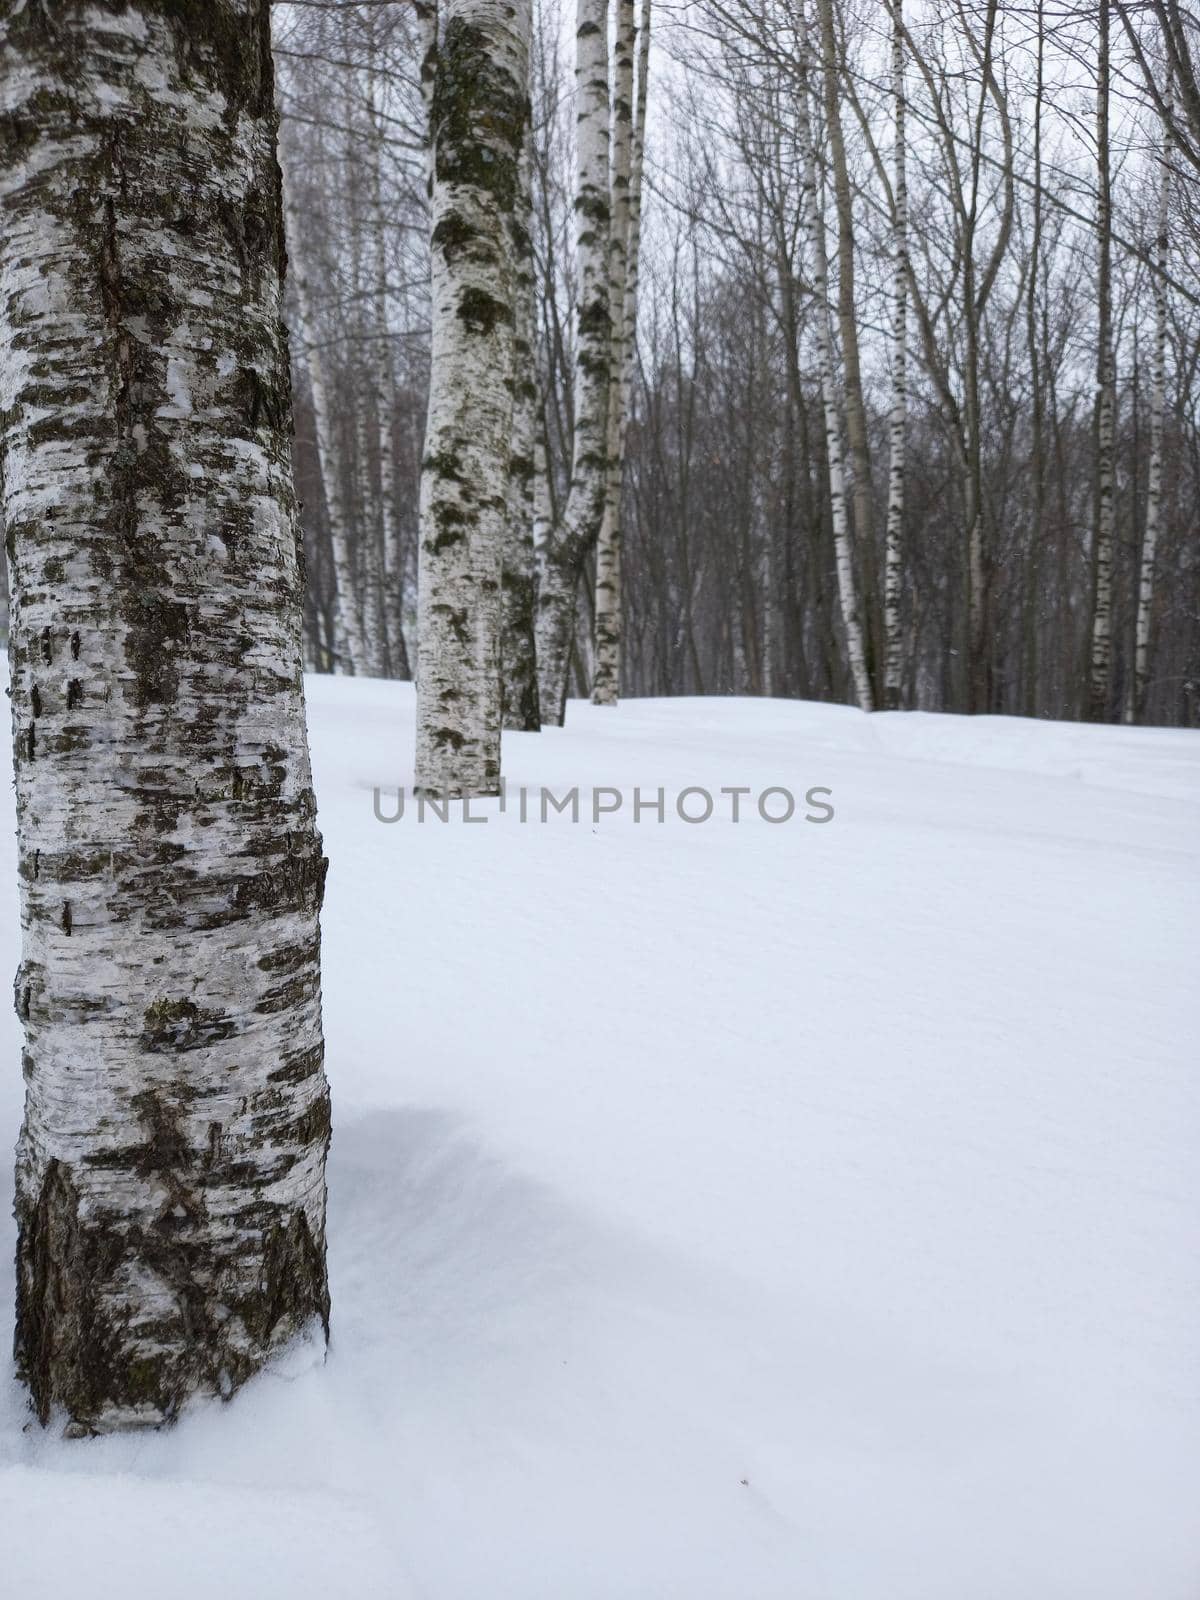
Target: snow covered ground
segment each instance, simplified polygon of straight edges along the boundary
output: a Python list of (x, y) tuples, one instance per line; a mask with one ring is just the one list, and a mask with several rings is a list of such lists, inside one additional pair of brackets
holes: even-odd
[[(1200, 737), (1185, 733), (895, 715), (775, 701), (631, 702), (616, 712), (572, 704), (567, 730), (505, 738), (510, 784), (542, 785), (622, 788), (623, 811), (600, 820), (528, 822), (479, 804), (487, 824), (374, 820), (371, 787), (410, 783), (413, 699), (408, 686), (310, 680), (317, 787), (331, 868), (325, 920), (325, 1014), (335, 1113), (330, 1212), (334, 1337), (325, 1367), (301, 1360), (161, 1435), (66, 1444), (38, 1436), (12, 1383), (0, 1404), (0, 1583), (12, 1595), (502, 1600), (1192, 1600), (1200, 1590), (1200, 1099), (1196, 1038)], [(789, 786), (801, 802), (791, 822), (728, 821), (728, 800), (705, 825), (631, 817), (632, 789)], [(19, 1126), (18, 1028), (6, 1011), (0, 1105), (5, 1150)], [(831, 788), (834, 820), (804, 823), (804, 790)], [(16, 968), (15, 907), (0, 918), (0, 971)]]

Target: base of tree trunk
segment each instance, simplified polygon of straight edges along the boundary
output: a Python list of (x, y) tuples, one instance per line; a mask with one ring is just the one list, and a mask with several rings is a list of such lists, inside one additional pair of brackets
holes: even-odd
[[(141, 1226), (81, 1215), (80, 1194), (67, 1168), (51, 1160), (33, 1199), (18, 1191), (17, 1298), (14, 1347), (19, 1375), (28, 1385), (34, 1410), (44, 1425), (61, 1411), (72, 1436), (170, 1424), (196, 1395), (229, 1398), (271, 1358), (308, 1329), (328, 1337), (329, 1303), (323, 1251), (313, 1239), (303, 1210), (279, 1220), (255, 1238), (230, 1230), (222, 1250), (192, 1226), (191, 1208), (204, 1208), (202, 1195), (167, 1196), (159, 1213)], [(111, 1292), (134, 1277), (153, 1285), (155, 1316), (137, 1328), (110, 1309), (121, 1298)], [(258, 1256), (253, 1288), (247, 1293), (247, 1255)]]

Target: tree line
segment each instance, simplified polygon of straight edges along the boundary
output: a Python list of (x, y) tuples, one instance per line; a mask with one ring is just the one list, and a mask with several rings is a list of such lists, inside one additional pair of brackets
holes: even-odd
[[(533, 605), (524, 658), (542, 657), (537, 722), (558, 721), (564, 694), (743, 693), (803, 695), (862, 705), (1193, 724), (1197, 715), (1197, 321), (1194, 25), (1177, 5), (959, 3), (946, 12), (909, 0), (878, 7), (846, 0), (705, 0), (657, 19), (649, 128), (645, 121), (649, 29), (614, 2), (597, 34), (544, 0), (528, 32), (529, 123), (518, 164), (528, 241), (516, 334), (535, 425), (520, 519), (535, 547), (503, 582), (511, 664), (521, 657), (519, 613)], [(421, 62), (437, 63), (403, 7), (293, 10), (283, 59), (285, 130), (300, 175), (324, 172), (304, 222), (333, 271), (320, 336), (337, 371), (341, 497), (371, 524), (370, 550), (389, 537), (358, 480), (379, 497), (384, 454), (404, 553), (391, 604), (415, 671), (419, 475), (432, 309), (421, 287), (430, 147), (422, 143)], [(384, 62), (396, 138), (371, 148), (390, 198), (387, 213), (364, 211), (322, 151), (335, 135), (292, 104), (361, 100), (369, 61)], [(598, 275), (579, 222), (604, 182), (629, 268), (620, 316), (608, 316), (623, 346), (608, 441), (599, 447), (589, 304)], [(298, 455), (313, 592), (307, 635), (313, 665), (355, 671), (332, 632), (333, 548), (301, 369)], [(394, 284), (380, 338), (398, 382), (383, 429), (362, 376), (352, 261), (372, 254), (379, 225)], [(599, 520), (586, 515), (578, 465), (602, 454), (620, 470)], [(352, 608), (366, 616), (370, 588), (362, 534), (350, 539)], [(534, 726), (534, 700), (514, 687), (506, 715), (511, 726)], [(628, 160), (636, 225), (622, 213)], [(604, 37), (603, 74), (583, 47)]]

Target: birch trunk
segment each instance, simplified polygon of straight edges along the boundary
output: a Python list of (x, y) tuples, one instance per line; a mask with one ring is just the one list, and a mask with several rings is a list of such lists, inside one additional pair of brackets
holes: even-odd
[(98, 9), (70, 0), (46, 8), (0, 0), (0, 376), (5, 512), (13, 564), (12, 699), (23, 942), (14, 995), (24, 1029), (25, 1115), (17, 1152), (16, 1361), (42, 1423), (61, 1415), (75, 1434), (165, 1423), (195, 1395), (229, 1395), (290, 1339), (327, 1321), (324, 1166), (330, 1128), (320, 1017), (318, 915), (325, 869), (310, 782), (301, 674), (298, 527), (290, 463), (291, 400), (281, 301), (283, 238), (267, 0)]
[(407, 647), (403, 630), (403, 570), (400, 529), (396, 506), (395, 433), (396, 428), (395, 377), (390, 324), (386, 242), (386, 225), (381, 168), (384, 144), (373, 77), (369, 84), (369, 105), (373, 135), (371, 183), (373, 301), (376, 346), (372, 366), (379, 461), (379, 489), (383, 552), (384, 625), (388, 673), (407, 679), (410, 675)]
[(338, 450), (333, 436), (330, 398), (323, 350), (314, 316), (310, 280), (301, 242), (305, 233), (292, 185), (285, 180), (286, 221), (299, 327), (296, 332), (309, 383), (317, 448), (317, 460), (325, 501), (336, 594), (334, 615), (336, 663), (345, 674), (362, 673), (366, 661), (349, 533), (349, 517), (342, 488)]
[(352, 503), (355, 507), (356, 548), (359, 561), (364, 676), (384, 677), (387, 657), (382, 542), (382, 506), (374, 491), (368, 440), (370, 412), (376, 386), (372, 368), (376, 353), (368, 313), (374, 301), (374, 284), (369, 281), (364, 258), (364, 235), (369, 226), (358, 153), (352, 131), (354, 111), (347, 95), (343, 113), (346, 129), (344, 168), (348, 202), (350, 271), (353, 311), (350, 321), (354, 364), (349, 393), (353, 416), (353, 446)]
[(811, 260), (818, 367), (824, 414), (838, 590), (850, 672), (858, 704), (865, 712), (874, 709), (849, 536), (840, 418), (835, 386), (832, 317), (828, 289), (828, 264), (810, 108), (810, 53), (803, 4), (798, 13), (801, 36), (801, 55), (798, 88), (797, 123), (804, 169), (802, 189), (802, 225)]
[(611, 208), (609, 254), (609, 305), (611, 317), (610, 374), (607, 428), (607, 460), (604, 507), (597, 543), (594, 634), (595, 664), (592, 698), (596, 705), (616, 705), (620, 687), (621, 599), (621, 505), (627, 389), (625, 352), (627, 336), (626, 294), (631, 234), (631, 191), (634, 109), (635, 0), (616, 0), (617, 12), (611, 117)]
[(502, 577), (501, 692), (503, 728), (519, 731), (540, 730), (536, 650), (537, 579), (535, 545), (534, 437), (536, 421), (535, 280), (530, 226), (532, 213), (530, 131), (527, 120), (520, 163), (520, 192), (512, 228), (516, 268), (513, 355), (513, 420), (508, 472), (506, 524)]
[(511, 385), (514, 335), (515, 273), (512, 222), (518, 199), (520, 158), (528, 103), (529, 0), (446, 0), (432, 88), (431, 381), (421, 486), (416, 782), (424, 792), (452, 795), (499, 793), (501, 729), (500, 690), (500, 589), (513, 409)]
[(901, 605), (903, 572), (902, 555), (906, 453), (907, 368), (907, 288), (908, 268), (904, 58), (903, 47), (904, 30), (902, 0), (892, 0), (893, 29), (892, 50), (892, 80), (894, 115), (893, 254), (892, 395), (889, 422), (889, 480), (885, 551), (885, 640), (884, 707), (889, 710), (899, 709), (901, 703), (902, 659)]
[(1097, 349), (1095, 511), (1093, 597), (1087, 709), (1090, 720), (1103, 721), (1108, 715), (1111, 650), (1112, 570), (1115, 503), (1115, 360), (1113, 344), (1111, 278), (1111, 167), (1109, 145), (1109, 2), (1101, 0), (1099, 11), (1099, 37), (1097, 67), (1097, 139), (1099, 168), (1096, 222), (1098, 257), (1098, 345)]
[(863, 620), (863, 642), (869, 678), (877, 676), (879, 655), (874, 510), (870, 449), (861, 367), (855, 294), (855, 272), (852, 197), (839, 105), (839, 59), (832, 0), (817, 0), (822, 63), (822, 87), (837, 233), (838, 289), (838, 323), (841, 341), (843, 406), (850, 468), (849, 499), (853, 506), (853, 540), (859, 554), (857, 579), (861, 585), (859, 610)]
[(1149, 651), (1156, 554), (1161, 514), (1166, 374), (1167, 309), (1167, 277), (1169, 262), (1169, 209), (1172, 144), (1170, 132), (1172, 101), (1169, 84), (1165, 96), (1168, 114), (1165, 120), (1159, 185), (1155, 261), (1151, 279), (1155, 310), (1154, 341), (1151, 376), (1150, 439), (1146, 508), (1140, 564), (1135, 649), (1134, 716), (1145, 716), (1149, 674)]
[(577, 112), (576, 269), (578, 281), (578, 319), (575, 360), (575, 420), (571, 479), (560, 526), (551, 530), (541, 549), (537, 638), (540, 707), (543, 724), (562, 725), (575, 625), (576, 595), (581, 564), (599, 535), (607, 486), (609, 390), (611, 369), (612, 311), (609, 302), (609, 243), (610, 221), (609, 161), (608, 0), (577, 0), (576, 106)]
[(1039, 311), (1038, 298), (1042, 260), (1042, 128), (1045, 85), (1045, 0), (1036, 0), (1035, 84), (1033, 98), (1033, 162), (1032, 215), (1025, 304), (1031, 402), (1031, 446), (1032, 506), (1023, 625), (1023, 711), (1026, 716), (1036, 716), (1039, 708), (1040, 610), (1042, 602), (1042, 575), (1045, 539), (1047, 474), (1045, 440), (1046, 424), (1042, 359), (1039, 344)]

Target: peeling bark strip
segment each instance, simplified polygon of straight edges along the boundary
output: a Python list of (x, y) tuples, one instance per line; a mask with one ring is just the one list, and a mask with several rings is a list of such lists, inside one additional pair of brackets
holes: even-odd
[(17, 1154), (17, 1364), (42, 1422), (61, 1411), (77, 1433), (165, 1423), (195, 1394), (229, 1394), (306, 1325), (327, 1322), (324, 1165), (330, 1130), (320, 1016), (318, 915), (325, 873), (306, 752), (300, 656), (300, 573), (289, 445), (291, 414), (287, 344), (281, 318), (282, 230), (267, 0), (139, 0), (134, 5), (0, 0), (0, 406), (13, 610), (10, 646), (23, 948), (14, 992), (25, 1033), (26, 1110)]
[(419, 637), (416, 782), (424, 792), (446, 795), (496, 794), (500, 778), (500, 582), (507, 512), (511, 428), (515, 279), (512, 221), (519, 191), (519, 165), (527, 108), (530, 0), (446, 0), (432, 86), (431, 381), (421, 488), (418, 605)]

